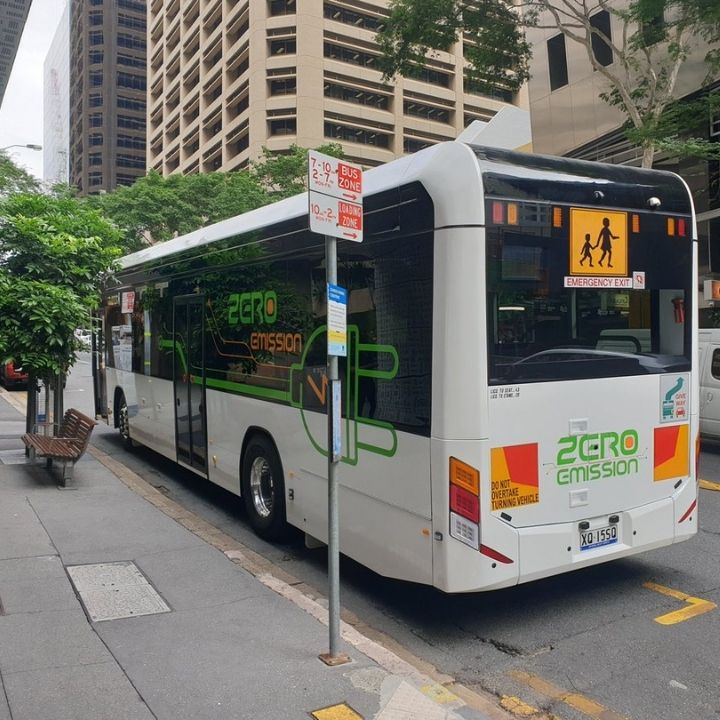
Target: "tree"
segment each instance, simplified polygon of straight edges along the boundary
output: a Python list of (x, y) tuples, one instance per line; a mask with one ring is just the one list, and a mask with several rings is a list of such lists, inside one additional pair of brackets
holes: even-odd
[[(185, 234), (206, 225), (235, 216), (277, 200), (305, 191), (307, 171), (307, 150), (292, 145), (288, 153), (278, 154), (264, 149), (262, 158), (246, 170), (234, 172), (217, 172), (186, 175), (174, 174), (164, 177), (153, 170), (130, 186), (119, 188), (113, 192), (88, 198), (89, 203), (100, 210), (127, 231), (126, 251), (137, 250), (149, 242), (162, 242), (180, 234)], [(340, 145), (329, 144), (318, 149), (322, 152), (342, 157)]]
[(121, 236), (119, 229), (84, 203), (69, 197), (60, 198), (39, 194), (19, 194), (8, 197), (0, 203), (0, 360), (13, 359), (21, 363), (30, 375), (48, 381), (56, 376), (65, 374), (75, 361), (76, 344), (73, 331), (87, 322), (89, 312), (99, 304), (101, 284), (120, 253), (118, 246)]
[[(273, 201), (295, 195), (307, 190), (308, 156), (308, 150), (293, 144), (287, 153), (276, 153), (264, 148), (262, 157), (250, 165), (250, 173), (268, 193)], [(338, 158), (344, 158), (342, 146), (336, 143), (330, 143), (316, 148), (319, 152)]]
[[(706, 43), (707, 83), (720, 77), (720, 4), (715, 0), (643, 0), (580, 2), (576, 0), (526, 0), (516, 7), (510, 0), (392, 0), (389, 20), (378, 36), (384, 55), (382, 66), (386, 77), (408, 73), (435, 49), (448, 50), (463, 34), (472, 79), (487, 89), (499, 84), (515, 89), (526, 77), (531, 50), (523, 38), (523, 31), (532, 28), (556, 30), (585, 49), (590, 65), (607, 81), (607, 89), (601, 97), (609, 104), (619, 108), (627, 118), (628, 138), (643, 149), (642, 167), (651, 167), (655, 153), (659, 148), (677, 155), (720, 156), (720, 147), (700, 137), (692, 137), (692, 130), (717, 104), (717, 99), (710, 94), (685, 103), (674, 98), (678, 73), (697, 44)], [(609, 36), (596, 20), (599, 11), (606, 11), (620, 30)], [(608, 49), (612, 52), (611, 63), (606, 62)]]
[(175, 174), (165, 177), (152, 169), (146, 176), (138, 179), (130, 186), (119, 188), (113, 192), (88, 198), (88, 202), (127, 231), (128, 242), (125, 249), (129, 251), (138, 249), (149, 242), (162, 242), (180, 234), (185, 234), (205, 225), (236, 215), (267, 203), (267, 194), (247, 172), (215, 173), (185, 175)]
[(22, 192), (36, 192), (39, 188), (39, 183), (33, 176), (15, 164), (6, 152), (0, 150), (0, 197)]

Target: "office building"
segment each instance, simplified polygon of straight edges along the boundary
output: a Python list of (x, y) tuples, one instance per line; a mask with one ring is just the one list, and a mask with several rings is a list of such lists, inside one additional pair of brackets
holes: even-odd
[(0, 107), (2, 103), (25, 24), (32, 0), (4, 0), (0, 5)]
[(498, 86), (493, 97), (476, 93), (463, 76), (463, 42), (457, 43), (453, 53), (440, 53), (428, 60), (413, 79), (398, 78), (394, 83), (384, 82), (376, 65), (380, 53), (374, 35), (387, 13), (388, 0), (149, 0), (148, 53), (148, 166), (164, 174), (238, 170), (260, 156), (264, 146), (273, 151), (285, 151), (293, 144), (313, 148), (329, 142), (340, 143), (349, 159), (368, 167), (456, 136), (474, 119), (487, 120), (507, 103), (522, 105), (526, 96)]
[(146, 0), (70, 0), (70, 97), (69, 120), (69, 180), (83, 194), (114, 190), (119, 185), (131, 184), (146, 172)]
[(43, 123), (43, 180), (51, 184), (68, 183), (69, 179), (69, 53), (70, 7), (68, 3), (62, 16), (44, 62)]

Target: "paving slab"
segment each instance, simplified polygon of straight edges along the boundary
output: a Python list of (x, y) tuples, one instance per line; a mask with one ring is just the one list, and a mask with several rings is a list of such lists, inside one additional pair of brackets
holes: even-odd
[(8, 673), (62, 666), (108, 662), (111, 657), (106, 648), (91, 628), (83, 611), (76, 601), (76, 609), (51, 612), (19, 613), (0, 617), (0, 669), (6, 681)]
[(122, 485), (109, 496), (103, 492), (90, 492), (82, 496), (82, 502), (78, 502), (78, 491), (58, 491), (54, 494), (42, 493), (33, 496), (33, 505), (66, 565), (74, 565), (132, 559), (137, 556), (167, 550), (196, 547), (203, 544), (202, 540), (168, 517), (160, 513), (143, 499)]
[(151, 720), (155, 717), (149, 710), (120, 668), (113, 661), (98, 664), (47, 668), (38, 670), (5, 674), (5, 685), (13, 720)]
[(198, 547), (140, 556), (136, 558), (137, 565), (175, 610), (184, 610), (210, 607), (258, 596), (261, 590), (255, 578), (237, 564), (230, 561), (223, 553), (209, 545), (205, 544)]
[(58, 556), (40, 556), (42, 557), (19, 558), (0, 561), (0, 598), (6, 615), (18, 613), (32, 613), (45, 611), (72, 610), (77, 608), (77, 599), (71, 587)]
[[(48, 535), (27, 498), (21, 495), (0, 492), (0, 536), (3, 540), (0, 544), (0, 559), (15, 558), (57, 554)], [(15, 468), (6, 467), (3, 473), (3, 479)]]
[(95, 628), (147, 703), (158, 716), (182, 720), (203, 720), (207, 718), (274, 718), (306, 720), (311, 710), (345, 700), (367, 718), (373, 718), (379, 708), (379, 697), (352, 686), (345, 674), (370, 665), (370, 660), (343, 644), (339, 649), (357, 660), (352, 664), (328, 669), (318, 658), (318, 654), (325, 651), (327, 629), (302, 611), (261, 585), (259, 596), (209, 609), (205, 608), (96, 624)]

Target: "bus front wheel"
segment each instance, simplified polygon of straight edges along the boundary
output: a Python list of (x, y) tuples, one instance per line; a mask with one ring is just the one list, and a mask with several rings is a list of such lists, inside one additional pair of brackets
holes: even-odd
[(121, 394), (119, 398), (117, 414), (118, 420), (118, 427), (121, 436), (123, 447), (128, 450), (132, 449), (134, 444), (130, 436), (129, 416), (127, 403), (124, 394)]
[(283, 540), (287, 534), (287, 526), (285, 514), (285, 504), (283, 472), (281, 462), (272, 442), (266, 436), (256, 435), (250, 439), (245, 452), (242, 465), (242, 493), (246, 510), (250, 524), (255, 532), (261, 537), (268, 540)]

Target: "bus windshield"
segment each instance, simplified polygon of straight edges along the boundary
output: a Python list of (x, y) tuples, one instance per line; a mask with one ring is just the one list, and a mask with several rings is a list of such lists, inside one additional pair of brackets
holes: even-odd
[(490, 384), (553, 381), (685, 371), (690, 370), (690, 308), (692, 301), (692, 242), (686, 231), (691, 227), (690, 218), (669, 218), (665, 215), (580, 208), (554, 207), (537, 203), (506, 203), (488, 201), (488, 216), (497, 222), (488, 223), (486, 234), (486, 268), (488, 299), (488, 363)]

